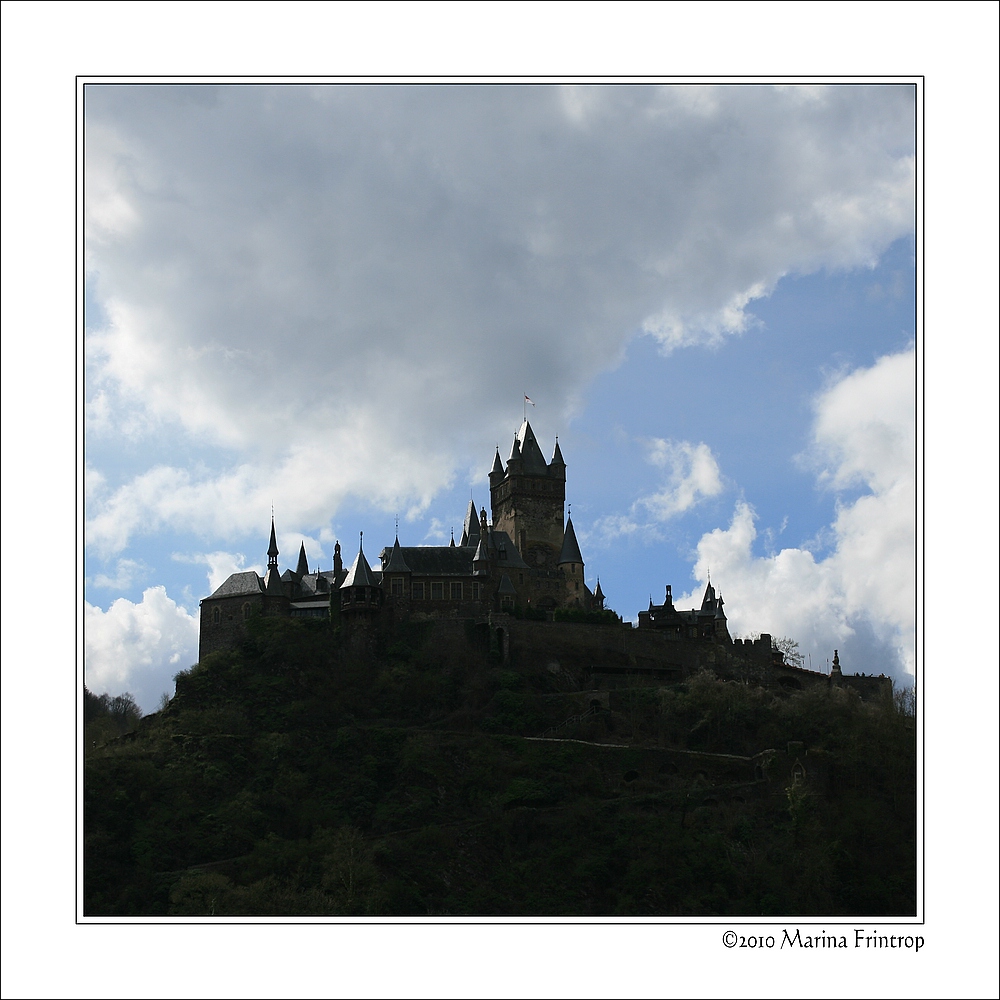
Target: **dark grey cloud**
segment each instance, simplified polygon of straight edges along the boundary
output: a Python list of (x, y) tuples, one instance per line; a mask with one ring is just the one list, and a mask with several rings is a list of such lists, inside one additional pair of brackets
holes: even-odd
[[(616, 364), (628, 339), (645, 329), (665, 346), (711, 343), (744, 329), (743, 307), (787, 273), (867, 263), (913, 224), (913, 91), (903, 86), (804, 88), (743, 87), (367, 86), (91, 86), (86, 90), (88, 270), (109, 323), (89, 337), (96, 432), (165, 421), (243, 455), (240, 465), (199, 475), (157, 467), (116, 491), (95, 496), (91, 540), (120, 549), (132, 530), (183, 520), (238, 530), (265, 483), (288, 482), (285, 509), (305, 524), (324, 522), (349, 493), (385, 504), (423, 504), (469, 456), (506, 437), (522, 390), (567, 417), (596, 374)], [(171, 482), (169, 503), (150, 484)], [(308, 499), (295, 484), (308, 476)]]

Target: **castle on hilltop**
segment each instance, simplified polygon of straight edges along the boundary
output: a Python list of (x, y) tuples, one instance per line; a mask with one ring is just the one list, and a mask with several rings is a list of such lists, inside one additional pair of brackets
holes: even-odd
[(583, 557), (570, 516), (564, 517), (566, 467), (557, 438), (551, 460), (546, 461), (526, 418), (516, 434), (505, 466), (497, 449), (489, 475), (492, 518), (470, 500), (459, 544), (401, 547), (397, 533), (393, 546), (381, 548), (376, 569), (368, 562), (361, 539), (355, 561), (345, 570), (339, 541), (335, 544), (332, 570), (310, 569), (303, 542), (294, 568), (280, 572), (273, 516), (264, 577), (251, 570), (235, 573), (201, 602), (199, 657), (236, 646), (245, 638), (247, 624), (253, 616), (336, 618), (356, 636), (401, 621), (433, 621), (441, 645), (466, 643), (465, 624), (484, 629), (489, 648), (506, 662), (558, 672), (565, 670), (595, 685), (615, 686), (617, 677), (673, 683), (707, 668), (722, 677), (797, 689), (820, 682), (855, 687), (864, 698), (876, 694), (886, 679), (844, 676), (836, 655), (831, 676), (786, 663), (767, 633), (754, 640), (731, 639), (721, 593), (708, 581), (700, 608), (685, 611), (674, 608), (671, 586), (667, 584), (664, 602), (639, 613), (637, 629), (606, 609), (600, 582), (592, 592), (585, 582)]
[(363, 535), (353, 564), (345, 571), (339, 541), (335, 546), (332, 570), (310, 570), (303, 542), (295, 568), (279, 572), (277, 542), (272, 518), (267, 570), (263, 578), (253, 571), (235, 573), (201, 603), (199, 656), (238, 642), (251, 615), (306, 617), (328, 617), (332, 602), (343, 616), (376, 616), (391, 609), (394, 615), (424, 618), (475, 618), (494, 613), (550, 615), (557, 609), (573, 608), (585, 612), (605, 609), (600, 582), (592, 592), (585, 582), (584, 563), (571, 517), (564, 517), (566, 466), (557, 439), (550, 462), (546, 462), (529, 422), (525, 420), (515, 435), (505, 467), (497, 449), (489, 476), (492, 519), (470, 499), (459, 544), (402, 547), (397, 536), (393, 545), (380, 550), (378, 568), (372, 568), (363, 550)]

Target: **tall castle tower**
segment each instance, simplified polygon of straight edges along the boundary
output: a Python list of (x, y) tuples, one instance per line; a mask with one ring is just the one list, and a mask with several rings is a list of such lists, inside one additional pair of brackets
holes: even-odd
[(490, 475), (491, 505), (494, 528), (508, 533), (527, 565), (533, 569), (557, 572), (564, 541), (564, 516), (566, 468), (557, 440), (551, 462), (546, 463), (529, 423), (526, 419), (515, 436), (505, 470), (498, 451)]

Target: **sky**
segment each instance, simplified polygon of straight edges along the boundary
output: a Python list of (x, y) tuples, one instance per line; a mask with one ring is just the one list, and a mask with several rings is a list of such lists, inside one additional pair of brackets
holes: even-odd
[(914, 670), (916, 316), (914, 87), (886, 85), (88, 85), (85, 92), (85, 628), (87, 685), (96, 691), (131, 691), (148, 711), (197, 658), (197, 604), (234, 570), (263, 567), (272, 505), (283, 567), (292, 565), (303, 540), (312, 566), (330, 568), (335, 539), (352, 559), (363, 529), (370, 559), (392, 541), (396, 517), (402, 545), (447, 544), (471, 498), (489, 507), (487, 474), (497, 445), (505, 459), (524, 407), (544, 450), (557, 438), (567, 463), (567, 495), (592, 588), (599, 577), (610, 606), (630, 621), (671, 583), (678, 607), (697, 605), (709, 577), (723, 595), (733, 635), (763, 632), (793, 638), (812, 669), (827, 671), (836, 647), (847, 672), (883, 672), (908, 685)]

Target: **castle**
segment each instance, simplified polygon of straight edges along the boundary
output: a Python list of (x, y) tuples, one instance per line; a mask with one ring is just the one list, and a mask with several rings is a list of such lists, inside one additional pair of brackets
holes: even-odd
[(599, 581), (593, 593), (585, 582), (583, 559), (571, 517), (564, 518), (566, 467), (557, 439), (551, 460), (547, 463), (527, 419), (515, 434), (506, 468), (497, 449), (489, 476), (492, 518), (470, 500), (459, 545), (403, 547), (398, 540), (380, 551), (378, 568), (373, 570), (363, 550), (363, 537), (353, 564), (345, 571), (339, 541), (335, 546), (332, 570), (310, 570), (304, 546), (300, 546), (296, 568), (279, 573), (277, 542), (272, 518), (267, 570), (263, 578), (253, 571), (235, 573), (201, 603), (199, 656), (233, 645), (242, 636), (243, 625), (253, 614), (324, 618), (331, 613), (331, 598), (343, 616), (376, 615), (392, 610), (394, 616), (468, 619), (496, 613), (548, 615), (561, 607), (597, 612), (605, 607)]
[(459, 544), (402, 547), (397, 539), (379, 552), (377, 570), (367, 561), (362, 538), (353, 564), (345, 570), (339, 541), (335, 545), (332, 570), (310, 570), (303, 542), (295, 569), (280, 572), (273, 516), (264, 577), (251, 570), (234, 574), (201, 602), (199, 657), (240, 644), (252, 616), (336, 617), (349, 629), (380, 627), (399, 620), (434, 621), (442, 643), (453, 633), (463, 642), (461, 626), (470, 622), (486, 628), (491, 648), (507, 662), (569, 670), (591, 683), (614, 687), (616, 675), (672, 683), (706, 668), (723, 677), (797, 689), (817, 683), (854, 686), (864, 698), (878, 694), (881, 679), (843, 675), (837, 655), (830, 676), (785, 662), (766, 633), (754, 640), (731, 639), (722, 597), (709, 580), (700, 608), (684, 611), (674, 608), (671, 587), (667, 584), (664, 602), (639, 613), (636, 629), (607, 610), (599, 581), (592, 592), (585, 582), (583, 558), (570, 516), (564, 519), (566, 467), (557, 439), (548, 463), (526, 418), (517, 432), (505, 467), (497, 449), (489, 476), (492, 519), (470, 500)]

